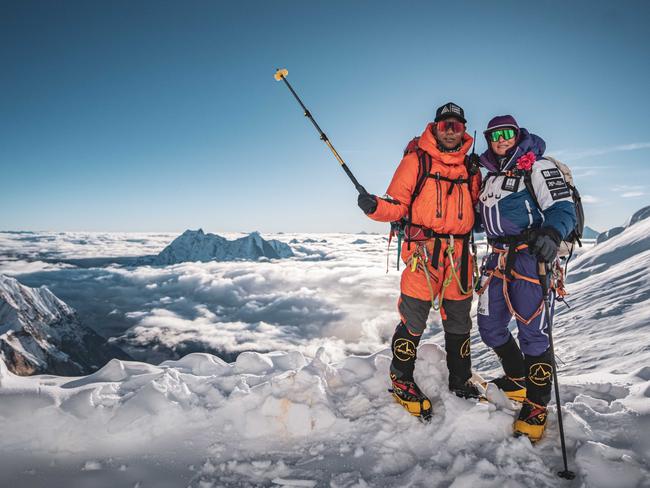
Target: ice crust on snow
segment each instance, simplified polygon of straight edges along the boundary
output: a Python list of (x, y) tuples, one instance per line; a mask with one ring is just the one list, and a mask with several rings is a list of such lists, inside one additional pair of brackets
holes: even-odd
[(246, 236), (232, 241), (218, 235), (204, 232), (200, 229), (196, 231), (187, 230), (173, 241), (156, 256), (144, 259), (141, 264), (168, 265), (188, 262), (231, 261), (240, 260), (279, 259), (292, 257), (293, 253), (289, 245), (278, 240), (264, 240), (258, 232), (253, 232)]

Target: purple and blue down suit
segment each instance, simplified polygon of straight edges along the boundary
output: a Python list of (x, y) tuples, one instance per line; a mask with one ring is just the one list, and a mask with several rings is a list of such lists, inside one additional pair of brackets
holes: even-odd
[[(526, 379), (527, 399), (541, 405), (546, 405), (550, 399), (553, 361), (549, 349), (549, 340), (543, 308), (543, 295), (538, 280), (537, 259), (517, 236), (525, 235), (527, 229), (551, 227), (564, 239), (573, 229), (576, 223), (575, 207), (562, 173), (553, 162), (544, 159), (545, 142), (539, 137), (518, 126), (511, 116), (493, 118), (485, 135), (497, 127), (509, 126), (517, 129), (517, 142), (503, 158), (498, 158), (489, 148), (480, 158), (481, 165), (488, 170), (479, 198), (478, 209), (483, 227), (493, 250), (486, 258), (482, 267), (481, 286), (488, 286), (479, 297), (478, 312), (478, 327), (482, 340), (498, 354), (507, 377)], [(535, 160), (530, 171), (530, 180), (538, 205), (528, 190), (521, 172), (516, 172), (518, 159), (531, 152)], [(505, 289), (503, 279), (491, 274), (496, 267), (511, 270)], [(511, 335), (508, 325), (513, 316), (514, 310), (518, 331), (519, 346)], [(555, 300), (551, 293), (551, 306)]]

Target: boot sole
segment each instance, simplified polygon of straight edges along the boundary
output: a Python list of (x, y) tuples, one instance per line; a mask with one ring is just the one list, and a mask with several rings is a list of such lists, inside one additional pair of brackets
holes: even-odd
[(517, 428), (517, 424), (526, 424), (525, 427), (529, 425), (524, 422), (517, 420), (513, 426), (514, 436), (518, 438), (523, 436), (528, 437), (532, 445), (538, 442), (543, 438), (545, 430), (545, 426), (529, 426), (531, 427), (541, 427), (541, 431), (537, 434), (533, 434), (532, 432), (527, 432), (521, 429)]
[(395, 393), (393, 389), (388, 389), (388, 391), (396, 402), (404, 408), (407, 412), (421, 421), (426, 423), (430, 422), (432, 415), (431, 401), (427, 398), (420, 401), (408, 401), (401, 398)]

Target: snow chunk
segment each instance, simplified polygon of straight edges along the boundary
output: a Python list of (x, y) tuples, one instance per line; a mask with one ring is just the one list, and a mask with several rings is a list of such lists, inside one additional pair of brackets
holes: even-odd
[(290, 479), (276, 478), (271, 481), (275, 484), (283, 486), (302, 487), (307, 487), (309, 488), (317, 486), (317, 481), (310, 480)]
[(576, 461), (586, 480), (586, 485), (596, 488), (607, 488), (615, 486), (618, 488), (637, 487), (643, 479), (647, 479), (648, 474), (634, 458), (634, 452), (618, 449), (595, 442), (587, 442), (584, 446), (580, 447), (576, 454)]
[(307, 362), (303, 354), (298, 351), (292, 351), (288, 352), (275, 352), (267, 354), (267, 357), (272, 361), (274, 368), (281, 371), (294, 370), (298, 370), (304, 367), (307, 363)]
[(230, 365), (218, 357), (210, 354), (202, 353), (191, 353), (176, 361), (166, 361), (160, 364), (160, 366), (172, 367), (180, 370), (184, 372), (199, 376), (223, 375), (230, 371)]
[(273, 361), (268, 356), (255, 352), (247, 351), (238, 355), (235, 364), (236, 373), (264, 374), (272, 370), (274, 366)]
[(83, 467), (82, 468), (83, 471), (97, 471), (102, 469), (102, 464), (98, 461), (86, 461)]

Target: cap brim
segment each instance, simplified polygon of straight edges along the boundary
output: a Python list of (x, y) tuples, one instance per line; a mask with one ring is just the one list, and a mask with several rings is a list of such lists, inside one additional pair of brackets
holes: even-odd
[(457, 114), (456, 114), (449, 112), (450, 113), (446, 113), (439, 116), (434, 119), (434, 122), (438, 122), (447, 119), (451, 118), (455, 118), (462, 122), (466, 124), (467, 120), (463, 117)]

